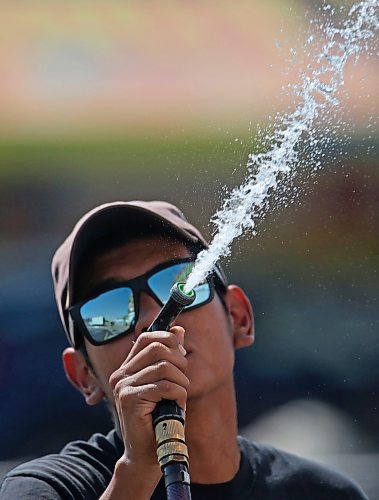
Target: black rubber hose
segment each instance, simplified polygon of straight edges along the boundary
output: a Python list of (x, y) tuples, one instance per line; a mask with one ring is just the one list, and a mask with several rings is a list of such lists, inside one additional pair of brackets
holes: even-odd
[[(155, 431), (157, 446), (157, 452), (158, 458), (164, 477), (167, 499), (170, 500), (191, 500), (190, 483), (190, 478), (188, 470), (188, 452), (184, 438), (184, 411), (173, 401), (163, 400), (157, 404), (153, 414), (153, 424)], [(183, 309), (194, 301), (196, 297), (194, 290), (189, 293), (184, 292), (184, 283), (176, 283), (171, 290), (169, 299), (150, 326), (147, 331), (168, 331), (173, 322)]]

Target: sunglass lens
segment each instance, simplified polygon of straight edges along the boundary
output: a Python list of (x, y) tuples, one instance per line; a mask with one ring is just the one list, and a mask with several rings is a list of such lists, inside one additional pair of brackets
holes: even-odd
[[(173, 265), (154, 274), (148, 280), (148, 285), (163, 304), (167, 302), (172, 286), (177, 282), (186, 282), (187, 279), (193, 267), (193, 262), (189, 263), (187, 262)], [(210, 287), (208, 282), (204, 282), (195, 288), (196, 296), (194, 303), (190, 306), (191, 308), (197, 305), (199, 305), (209, 300), (211, 293)]]
[(205, 282), (205, 283), (199, 285), (195, 287), (196, 298), (192, 305), (192, 307), (203, 304), (204, 303), (209, 300), (211, 294), (209, 282)]
[(133, 294), (131, 288), (118, 288), (104, 293), (93, 299), (85, 303), (80, 310), (81, 317), (91, 338), (96, 342), (103, 342), (118, 336), (130, 329), (135, 318), (135, 308)]

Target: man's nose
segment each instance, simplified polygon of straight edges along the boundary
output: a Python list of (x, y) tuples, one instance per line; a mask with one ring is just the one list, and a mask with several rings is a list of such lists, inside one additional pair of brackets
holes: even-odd
[(145, 292), (141, 291), (139, 299), (139, 312), (138, 319), (135, 326), (135, 336), (136, 338), (143, 332), (147, 330), (160, 311), (161, 307), (159, 303), (151, 296)]

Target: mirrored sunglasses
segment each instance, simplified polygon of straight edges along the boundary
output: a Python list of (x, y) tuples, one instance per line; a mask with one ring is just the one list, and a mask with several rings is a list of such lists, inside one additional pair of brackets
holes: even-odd
[[(124, 282), (116, 282), (110, 283), (90, 298), (71, 307), (69, 313), (74, 323), (74, 327), (94, 345), (103, 345), (132, 332), (138, 319), (140, 291), (143, 291), (151, 296), (162, 307), (168, 300), (172, 286), (177, 282), (185, 282), (192, 270), (194, 263), (193, 259), (188, 258), (166, 262), (160, 264), (145, 274)], [(195, 288), (196, 296), (195, 302), (183, 310), (185, 312), (210, 302), (214, 295), (214, 285), (212, 275)]]

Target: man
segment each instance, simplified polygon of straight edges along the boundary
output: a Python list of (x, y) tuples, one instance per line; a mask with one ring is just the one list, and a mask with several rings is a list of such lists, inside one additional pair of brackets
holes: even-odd
[(207, 243), (197, 229), (187, 221), (177, 208), (165, 202), (116, 202), (99, 206), (81, 218), (71, 233), (55, 254), (52, 267), (58, 309), (70, 344), (63, 354), (64, 367), (68, 378), (83, 395), (88, 405), (94, 405), (106, 398), (114, 417), (115, 429), (107, 435), (96, 434), (87, 442), (80, 441), (68, 444), (60, 453), (41, 458), (20, 466), (6, 476), (0, 495), (1, 499), (35, 498), (40, 499), (165, 499), (165, 492), (157, 460), (151, 413), (161, 399), (175, 400), (186, 414), (186, 442), (189, 450), (192, 498), (197, 499), (302, 499), (365, 499), (364, 492), (348, 479), (319, 465), (280, 451), (237, 437), (236, 405), (233, 378), (234, 349), (251, 346), (254, 336), (253, 315), (249, 300), (239, 286), (228, 285), (221, 269), (216, 266), (207, 281), (200, 285), (195, 303), (181, 314), (169, 332), (145, 332), (165, 301), (175, 280), (187, 278), (197, 252), (207, 247)]

